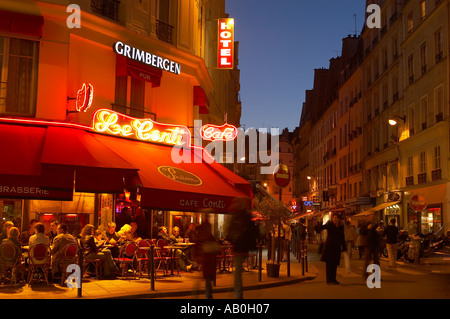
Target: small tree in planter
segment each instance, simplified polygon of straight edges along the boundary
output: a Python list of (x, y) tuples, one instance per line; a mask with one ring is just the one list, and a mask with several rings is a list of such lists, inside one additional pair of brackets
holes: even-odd
[[(282, 222), (286, 221), (290, 216), (290, 211), (284, 206), (282, 202), (277, 200), (273, 198), (263, 197), (255, 197), (253, 202), (254, 204), (254, 209), (260, 213), (265, 220), (266, 226), (266, 232), (273, 230), (276, 228), (279, 230), (282, 229)], [(279, 271), (280, 264), (281, 250), (281, 241), (278, 242), (278, 259), (276, 264), (275, 261), (275, 238), (276, 237), (272, 236), (272, 245), (271, 260), (272, 262), (267, 264), (268, 274), (269, 276), (269, 270), (274, 268)]]

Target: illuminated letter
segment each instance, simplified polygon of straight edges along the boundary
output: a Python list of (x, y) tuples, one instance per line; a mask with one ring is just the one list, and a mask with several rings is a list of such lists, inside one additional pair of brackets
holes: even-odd
[(374, 288), (381, 288), (381, 281), (380, 266), (376, 264), (371, 264), (367, 267), (366, 272), (368, 272), (368, 273), (373, 271), (373, 273), (368, 276), (366, 282), (367, 287), (371, 289)]
[[(271, 128), (271, 147), (270, 154), (267, 154), (268, 149), (267, 146), (267, 140), (268, 136), (267, 133), (267, 129), (261, 129), (259, 132), (259, 148), (260, 162), (264, 164), (270, 163), (270, 166), (261, 167), (260, 174), (271, 174), (279, 163), (279, 154), (278, 150), (279, 144), (279, 128)], [(266, 154), (263, 154), (265, 150)]]
[(115, 54), (116, 53), (120, 55), (123, 55), (123, 43), (119, 41), (118, 43), (117, 41), (114, 47)]
[(372, 4), (368, 6), (366, 12), (368, 13), (372, 12), (372, 14), (368, 16), (367, 21), (366, 19), (367, 27), (372, 29), (375, 28), (381, 28), (381, 13), (380, 15), (381, 10), (379, 5), (375, 4)]
[(75, 271), (69, 275), (67, 279), (67, 287), (70, 288), (80, 288), (81, 286), (81, 272), (80, 267), (76, 264), (71, 264), (67, 267), (66, 272), (69, 272)]
[(67, 27), (71, 29), (76, 28), (81, 28), (81, 16), (80, 12), (81, 12), (80, 6), (76, 4), (71, 4), (67, 7), (66, 12), (73, 12), (67, 19), (66, 23)]

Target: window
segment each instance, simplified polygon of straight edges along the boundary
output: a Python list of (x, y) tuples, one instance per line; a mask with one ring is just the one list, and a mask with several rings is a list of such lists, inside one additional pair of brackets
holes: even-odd
[(426, 154), (425, 152), (421, 152), (420, 157), (420, 173), (426, 173)]
[(441, 86), (436, 89), (435, 90), (435, 97), (436, 115), (436, 122), (439, 122), (443, 120), (443, 86)]
[(420, 15), (421, 19), (424, 19), (426, 15), (426, 2), (425, 0), (421, 0), (420, 3)]
[(413, 54), (412, 54), (408, 56), (408, 74), (409, 82), (410, 84), (414, 82), (414, 58)]
[(407, 29), (408, 33), (412, 31), (414, 27), (413, 14), (412, 12), (408, 14), (407, 19)]
[(434, 169), (440, 169), (441, 167), (441, 161), (440, 150), (440, 146), (436, 146), (434, 150)]
[(409, 108), (409, 115), (408, 119), (409, 133), (410, 136), (413, 136), (415, 132), (415, 111), (414, 106)]
[(421, 98), (420, 102), (421, 116), (421, 126), (422, 130), (425, 130), (428, 126), (429, 122), (428, 124), (428, 97), (426, 96), (422, 98)]
[(413, 176), (414, 172), (413, 161), (413, 157), (411, 156), (409, 157), (408, 157), (407, 174), (407, 176)]
[(427, 71), (427, 66), (426, 49), (426, 42), (425, 42), (421, 45), (420, 49), (420, 53), (421, 69), (422, 75), (426, 73)]
[(26, 116), (34, 116), (35, 112), (37, 91), (38, 61), (38, 49), (39, 43), (35, 41), (16, 38), (4, 37), (0, 37), (0, 113), (13, 115)]
[(436, 31), (434, 36), (435, 42), (435, 53), (436, 63), (439, 63), (443, 58), (443, 35), (442, 28), (441, 28), (437, 31)]

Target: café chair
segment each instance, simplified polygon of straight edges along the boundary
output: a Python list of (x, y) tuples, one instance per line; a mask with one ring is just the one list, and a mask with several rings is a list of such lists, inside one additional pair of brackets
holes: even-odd
[(77, 264), (78, 246), (77, 244), (73, 243), (72, 244), (68, 244), (64, 247), (60, 258), (59, 269), (61, 273), (61, 286), (63, 285), (67, 277), (67, 269), (69, 265), (73, 264)]
[(95, 258), (89, 257), (89, 254), (87, 250), (82, 243), (81, 240), (78, 240), (78, 244), (80, 249), (81, 249), (83, 256), (83, 274), (86, 274), (89, 267), (90, 266), (94, 267), (94, 269), (96, 276), (97, 281), (101, 278), (102, 274), (102, 260), (98, 258)]
[(21, 252), (14, 244), (6, 242), (0, 245), (0, 263), (1, 279), (9, 279), (11, 284), (17, 284), (17, 273), (24, 264)]
[(169, 274), (170, 267), (176, 267), (178, 275), (179, 275), (178, 259), (181, 257), (179, 257), (174, 256), (175, 252), (171, 249), (165, 247), (169, 245), (167, 241), (163, 239), (159, 239), (157, 242), (157, 247), (161, 248), (157, 251), (157, 258), (154, 259), (159, 261), (158, 268), (156, 269), (159, 269), (162, 265), (163, 267), (163, 272), (164, 276)]
[(137, 248), (136, 255), (135, 253), (138, 268), (139, 276), (142, 276), (142, 271), (144, 267), (146, 267), (148, 272), (150, 271), (149, 266), (149, 255), (151, 244), (149, 241), (145, 240), (139, 240), (137, 243)]
[(136, 250), (137, 250), (137, 246), (135, 242), (127, 242), (122, 248), (121, 250), (118, 258), (114, 258), (114, 261), (119, 264), (119, 268), (123, 269), (122, 270), (122, 279), (125, 278), (125, 274), (128, 273), (128, 269), (131, 269), (136, 280), (136, 271), (134, 266)]
[[(29, 262), (28, 269), (28, 285), (31, 285), (31, 280), (32, 282), (34, 276), (38, 270), (42, 271), (47, 285), (50, 285), (48, 280), (48, 276), (50, 269), (50, 246), (43, 244), (35, 244), (37, 245), (30, 246), (28, 264)], [(38, 282), (40, 281), (40, 277), (38, 277)]]

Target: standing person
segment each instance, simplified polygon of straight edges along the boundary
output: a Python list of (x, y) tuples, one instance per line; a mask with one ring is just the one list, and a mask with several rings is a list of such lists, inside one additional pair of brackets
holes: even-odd
[(203, 278), (205, 279), (206, 297), (208, 299), (213, 299), (212, 290), (212, 282), (214, 282), (216, 278), (216, 254), (220, 248), (214, 237), (212, 233), (212, 227), (208, 219), (207, 215), (202, 219), (202, 223), (197, 228), (197, 244), (195, 248), (197, 253), (199, 262), (202, 268), (203, 274)]
[(377, 231), (378, 225), (373, 222), (369, 222), (366, 227), (362, 228), (361, 232), (365, 237), (365, 245), (364, 249), (365, 261), (365, 265), (363, 271), (363, 276), (366, 280), (368, 276), (366, 271), (369, 264), (375, 264), (380, 265), (380, 252), (379, 254), (380, 246), (380, 236)]
[(391, 268), (395, 267), (396, 258), (397, 252), (397, 238), (399, 231), (398, 227), (395, 226), (396, 222), (395, 218), (391, 218), (389, 225), (385, 228), (384, 232), (384, 236), (386, 236), (386, 246), (388, 254), (389, 263), (389, 267)]
[(327, 238), (323, 247), (322, 255), (320, 260), (326, 263), (326, 278), (327, 284), (334, 285), (340, 284), (336, 279), (337, 268), (340, 262), (341, 250), (346, 252), (346, 248), (344, 234), (344, 228), (342, 225), (338, 214), (332, 214), (332, 220), (321, 226), (322, 229), (327, 230)]
[(344, 231), (346, 246), (349, 257), (350, 259), (352, 256), (352, 252), (356, 238), (356, 230), (354, 225), (352, 225), (349, 219), (347, 219), (344, 224)]
[(284, 236), (283, 253), (282, 257), (283, 261), (287, 261), (288, 259), (288, 249), (291, 241), (292, 233), (290, 225), (282, 222), (282, 226), (284, 230)]
[(359, 255), (359, 259), (363, 259), (362, 258), (364, 254), (365, 238), (364, 234), (361, 233), (361, 230), (363, 226), (362, 223), (359, 223), (357, 228), (356, 231), (357, 236), (356, 239), (355, 245), (357, 246)]
[(185, 234), (185, 237), (189, 239), (189, 242), (194, 243), (196, 242), (196, 235), (197, 237), (196, 229), (196, 225), (193, 223), (191, 223), (188, 228), (188, 229)]
[(242, 278), (243, 262), (248, 256), (249, 250), (256, 250), (256, 240), (258, 232), (256, 226), (251, 219), (253, 217), (248, 209), (252, 206), (249, 198), (235, 198), (232, 203), (231, 210), (234, 214), (232, 217), (226, 233), (226, 238), (232, 245), (233, 252), (235, 257), (234, 287), (235, 297), (237, 299), (243, 299), (243, 291)]

